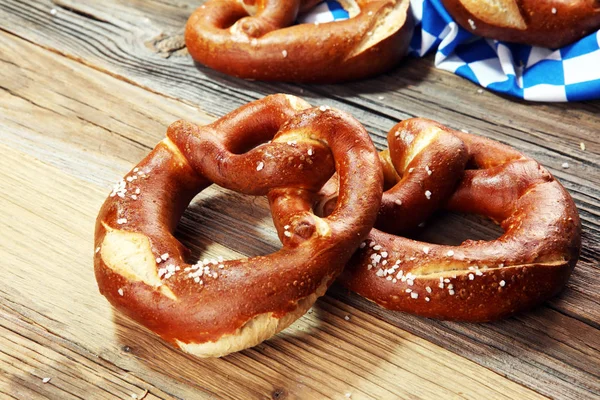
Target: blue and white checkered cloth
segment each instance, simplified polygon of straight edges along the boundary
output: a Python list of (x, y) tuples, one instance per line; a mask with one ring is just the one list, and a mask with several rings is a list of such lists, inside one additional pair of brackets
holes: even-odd
[[(600, 31), (591, 34), (572, 44), (556, 50), (538, 47), (503, 42), (477, 37), (459, 26), (446, 11), (440, 0), (411, 0), (411, 6), (416, 25), (410, 48), (410, 54), (419, 58), (435, 50), (435, 66), (441, 69), (451, 71), (476, 83), (485, 88), (531, 101), (561, 102), (600, 99)], [(301, 22), (328, 22), (349, 18), (348, 14), (336, 0), (327, 0), (316, 7), (307, 15), (301, 16)]]

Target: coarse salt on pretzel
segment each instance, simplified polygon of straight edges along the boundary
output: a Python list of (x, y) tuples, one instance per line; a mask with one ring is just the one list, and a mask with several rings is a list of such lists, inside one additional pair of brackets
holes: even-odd
[[(337, 276), (358, 245), (366, 236), (375, 220), (382, 192), (382, 174), (376, 151), (365, 129), (351, 116), (327, 107), (312, 108), (302, 100), (288, 95), (273, 95), (244, 106), (211, 124), (201, 127), (181, 120), (169, 126), (166, 138), (117, 185), (102, 207), (97, 219), (95, 238), (95, 272), (100, 291), (114, 306), (184, 351), (200, 356), (220, 356), (258, 344), (286, 327), (306, 312)], [(236, 260), (202, 260), (192, 265), (187, 262), (188, 252), (173, 235), (179, 219), (194, 196), (213, 182), (230, 189), (253, 195), (268, 195), (276, 228), (283, 244), (282, 249), (270, 255)], [(316, 192), (335, 170), (342, 176), (340, 201), (328, 218), (318, 218), (310, 210)]]
[(186, 26), (185, 37), (187, 48), (194, 59), (200, 63), (227, 74), (246, 79), (329, 83), (358, 79), (384, 72), (395, 66), (407, 51), (412, 32), (412, 22), (409, 11), (409, 0), (350, 0), (341, 2), (350, 13), (350, 19), (326, 23), (293, 25), (299, 11), (307, 10), (319, 1), (293, 0), (288, 1), (270, 0), (210, 0), (192, 14)]
[[(402, 178), (396, 186), (384, 194), (384, 211), (375, 225), (405, 233), (427, 218), (439, 205), (452, 211), (485, 215), (498, 222), (505, 233), (494, 241), (466, 241), (458, 246), (439, 245), (416, 241), (374, 229), (351, 260), (340, 279), (348, 288), (388, 309), (408, 312), (423, 316), (450, 320), (487, 321), (505, 317), (537, 305), (558, 293), (567, 280), (578, 259), (580, 246), (580, 220), (572, 198), (544, 167), (513, 149), (488, 139), (452, 130), (426, 119), (410, 119), (400, 123), (388, 133), (390, 156), (381, 158), (394, 164), (383, 169), (395, 169)], [(395, 207), (393, 224), (381, 220), (381, 216), (392, 215), (386, 208)], [(331, 201), (331, 184), (327, 184), (330, 192), (323, 201)]]

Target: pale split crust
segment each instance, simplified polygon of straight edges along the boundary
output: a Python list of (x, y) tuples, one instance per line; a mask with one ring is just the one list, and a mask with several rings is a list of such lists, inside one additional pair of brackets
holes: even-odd
[(158, 275), (155, 258), (152, 252), (150, 242), (147, 236), (139, 233), (128, 232), (123, 230), (114, 229), (102, 221), (102, 225), (106, 231), (100, 247), (100, 255), (105, 265), (116, 273), (122, 276), (131, 282), (141, 282), (149, 286), (157, 289), (165, 296), (173, 300), (177, 300), (177, 298), (170, 288), (164, 285)]
[(266, 313), (258, 315), (247, 322), (233, 334), (227, 334), (223, 336), (215, 342), (193, 343), (187, 343), (175, 340), (176, 344), (184, 351), (199, 357), (219, 357), (248, 348), (252, 347), (268, 339), (276, 334), (286, 328), (306, 313), (313, 305), (318, 298), (324, 295), (331, 281), (331, 277), (327, 277), (314, 293), (297, 301), (294, 311), (289, 312), (282, 317), (276, 317), (271, 313)]
[(528, 27), (522, 16), (518, 5), (515, 0), (459, 0), (467, 11), (471, 13), (477, 18), (487, 23), (501, 27), (518, 29), (523, 30)]

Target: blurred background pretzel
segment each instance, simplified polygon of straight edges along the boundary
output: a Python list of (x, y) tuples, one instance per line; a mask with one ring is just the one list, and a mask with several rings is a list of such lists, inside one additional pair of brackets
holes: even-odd
[[(375, 148), (363, 127), (349, 115), (326, 107), (310, 108), (309, 104), (293, 96), (273, 95), (246, 105), (209, 125), (201, 127), (185, 121), (176, 122), (169, 127), (166, 138), (117, 185), (104, 204), (97, 217), (95, 271), (100, 291), (114, 306), (184, 351), (200, 356), (220, 356), (255, 345), (277, 333), (305, 313), (335, 279), (374, 223), (382, 194), (382, 173)], [(268, 195), (276, 228), (283, 244), (282, 249), (270, 255), (237, 260), (213, 259), (189, 263), (188, 252), (173, 235), (177, 222), (193, 197), (213, 182), (230, 189), (253, 195)], [(315, 194), (334, 172), (338, 172), (341, 181), (339, 203), (328, 218), (319, 218), (310, 211)]]
[(571, 0), (567, 1), (553, 0), (442, 0), (444, 6), (451, 16), (464, 28), (477, 35), (503, 41), (520, 43), (551, 48), (559, 48), (569, 44), (600, 28), (600, 0)]
[[(484, 215), (499, 223), (505, 233), (495, 241), (467, 241), (458, 246), (437, 245), (413, 240), (374, 229), (352, 258), (339, 280), (348, 288), (388, 309), (408, 312), (423, 316), (450, 320), (487, 321), (505, 317), (537, 305), (558, 293), (566, 282), (579, 257), (581, 228), (578, 214), (572, 198), (544, 167), (513, 149), (488, 139), (452, 130), (427, 119), (410, 119), (397, 124), (388, 135), (389, 150), (379, 154), (386, 173), (386, 191), (376, 226), (391, 232), (408, 233), (433, 213), (438, 206), (451, 211)], [(323, 189), (319, 212), (327, 214), (335, 202), (336, 182), (333, 178)]]
[(351, 17), (347, 20), (323, 23), (293, 25), (299, 12), (306, 11), (319, 2), (314, 0), (292, 0), (288, 1), (266, 0), (210, 0), (192, 14), (187, 23), (185, 37), (187, 48), (197, 62), (227, 74), (246, 79), (329, 83), (363, 78), (384, 72), (395, 66), (407, 51), (412, 34), (412, 22), (409, 11), (409, 0), (350, 0), (342, 2)]

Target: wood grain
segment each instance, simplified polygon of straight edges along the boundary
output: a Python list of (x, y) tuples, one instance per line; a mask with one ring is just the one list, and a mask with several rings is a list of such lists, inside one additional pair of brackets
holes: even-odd
[(145, 400), (173, 398), (155, 387), (139, 379), (134, 375), (99, 358), (91, 359), (89, 354), (82, 353), (82, 349), (32, 323), (14, 317), (14, 312), (3, 305), (0, 312), (0, 335), (3, 339), (3, 345), (0, 349), (0, 364), (4, 373), (0, 377), (0, 393), (17, 398), (104, 399), (116, 398), (141, 398), (148, 390)]
[[(150, 398), (265, 398), (346, 398), (390, 398), (398, 396), (405, 398), (541, 398), (536, 393), (470, 361), (338, 300), (327, 297), (281, 335), (252, 349), (219, 360), (199, 360), (175, 350), (132, 321), (114, 311), (97, 292), (91, 264), (93, 226), (97, 210), (107, 194), (105, 176), (92, 176), (99, 170), (114, 181), (162, 136), (167, 119), (203, 114), (156, 95), (0, 33), (1, 82), (20, 82), (2, 90), (0, 108), (9, 111), (0, 115), (3, 143), (0, 147), (1, 222), (3, 226), (1, 256), (10, 266), (0, 284), (0, 333), (5, 340), (0, 347), (4, 373), (0, 377), (0, 392), (20, 398), (96, 398), (123, 397), (149, 390)], [(189, 209), (177, 235), (209, 254), (235, 257), (238, 242), (248, 241), (247, 236), (229, 236), (217, 227), (237, 225), (237, 229), (257, 237), (256, 242), (246, 245), (245, 253), (266, 252), (276, 245), (265, 202), (211, 187)], [(220, 216), (233, 200), (245, 212)], [(220, 231), (219, 245), (208, 246), (214, 231)], [(136, 137), (136, 127), (145, 127), (147, 136)], [(60, 84), (62, 74), (68, 74), (71, 85)], [(113, 96), (124, 96), (117, 108), (112, 102)], [(84, 101), (75, 118), (70, 109)], [(92, 115), (114, 117), (89, 121)], [(41, 95), (26, 88), (45, 88)], [(33, 65), (46, 65), (46, 70), (34, 70)], [(45, 385), (40, 377), (52, 377)], [(27, 60), (18, 56), (26, 51)], [(103, 153), (107, 148), (120, 150)]]
[[(380, 318), (386, 329), (408, 331), (543, 394), (557, 398), (593, 398), (600, 395), (600, 294), (599, 288), (600, 246), (600, 150), (599, 127), (600, 101), (575, 104), (527, 104), (489, 93), (477, 94), (477, 87), (453, 75), (431, 69), (432, 59), (410, 60), (399, 70), (376, 79), (339, 86), (304, 86), (240, 81), (193, 65), (178, 39), (187, 16), (201, 1), (54, 1), (3, 0), (0, 4), (0, 28), (60, 55), (54, 55), (3, 34), (0, 51), (0, 100), (3, 143), (35, 158), (76, 180), (105, 188), (137, 161), (161, 138), (168, 123), (183, 117), (201, 124), (263, 94), (283, 91), (303, 96), (315, 104), (327, 104), (349, 111), (365, 124), (380, 148), (387, 130), (400, 119), (412, 116), (427, 116), (456, 128), (487, 135), (514, 146), (546, 164), (572, 193), (578, 205), (584, 225), (582, 258), (564, 293), (537, 311), (494, 324), (473, 325), (431, 321), (385, 311), (336, 287), (319, 304), (347, 305)], [(264, 202), (213, 189), (192, 206), (179, 227), (179, 236), (197, 253), (204, 250), (211, 254), (227, 251), (248, 255), (265, 254), (279, 247)], [(457, 237), (492, 238), (498, 231), (474, 218), (451, 215), (432, 225), (426, 235), (436, 242), (455, 242)], [(242, 379), (254, 396), (282, 387), (287, 393), (323, 396), (323, 392), (288, 389), (291, 381), (261, 370), (258, 386)], [(295, 349), (285, 342), (268, 357), (285, 357), (278, 353), (293, 349), (291, 358), (281, 358), (298, 369), (284, 370), (305, 376)], [(337, 384), (320, 383), (329, 372), (314, 359), (312, 365), (321, 372), (306, 377), (334, 391), (342, 387)], [(262, 361), (235, 360), (249, 372), (264, 365)], [(152, 338), (147, 339), (151, 357), (162, 357)], [(366, 395), (384, 394), (361, 384)], [(173, 359), (164, 361), (176, 376)], [(76, 337), (75, 343), (88, 343), (84, 339), (84, 334)], [(197, 377), (185, 375), (184, 380), (197, 381)], [(211, 388), (204, 393), (225, 393)], [(431, 392), (422, 392), (418, 397), (430, 397)], [(80, 269), (92, 264), (79, 261)], [(569, 169), (560, 168), (563, 162), (569, 162)], [(580, 150), (580, 142), (586, 143), (586, 151)], [(200, 111), (181, 102), (200, 106)], [(382, 368), (401, 368), (384, 363)], [(139, 329), (125, 321), (133, 332)], [(434, 379), (430, 373), (422, 379)], [(56, 17), (48, 11), (57, 9)]]

